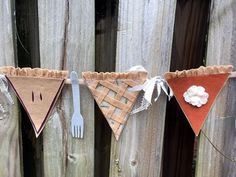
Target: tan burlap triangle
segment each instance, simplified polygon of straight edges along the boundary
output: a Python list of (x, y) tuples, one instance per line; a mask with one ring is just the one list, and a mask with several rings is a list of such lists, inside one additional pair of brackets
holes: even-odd
[[(170, 72), (165, 74), (165, 78), (173, 91), (176, 99), (189, 122), (196, 136), (198, 135), (216, 98), (224, 86), (233, 68), (230, 64), (226, 66), (215, 66), (201, 67), (197, 69), (186, 70), (182, 71)], [(184, 98), (184, 93), (192, 86), (200, 86), (204, 88), (209, 97), (206, 103), (199, 107), (189, 104)], [(191, 90), (192, 98), (199, 96), (199, 93), (194, 93)]]
[(37, 138), (45, 126), (45, 125), (56, 102), (59, 95), (60, 94), (64, 84), (65, 78), (67, 78), (68, 72), (66, 71), (61, 71), (51, 70), (36, 68), (35, 69), (27, 68), (1, 67), (0, 72), (5, 74), (9, 82), (13, 88), (19, 100), (23, 106), (29, 117)]
[(83, 72), (83, 77), (86, 81), (87, 85), (91, 92), (97, 104), (101, 110), (109, 124), (111, 128), (114, 133), (116, 140), (118, 140), (130, 113), (138, 95), (138, 92), (134, 92), (127, 90), (131, 87), (138, 85), (143, 84), (147, 78), (147, 72), (138, 72), (116, 73), (107, 73), (87, 72)]

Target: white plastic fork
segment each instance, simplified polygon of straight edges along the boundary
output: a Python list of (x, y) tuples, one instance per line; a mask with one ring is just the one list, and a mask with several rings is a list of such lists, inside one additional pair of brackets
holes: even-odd
[(83, 138), (84, 132), (84, 120), (81, 114), (80, 109), (80, 93), (78, 81), (78, 77), (76, 72), (74, 71), (72, 71), (70, 75), (70, 76), (72, 87), (73, 100), (74, 112), (72, 116), (71, 123), (71, 129), (72, 137), (77, 138)]

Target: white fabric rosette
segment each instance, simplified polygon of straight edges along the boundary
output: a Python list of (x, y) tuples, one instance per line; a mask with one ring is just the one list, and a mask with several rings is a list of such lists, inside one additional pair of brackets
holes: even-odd
[(197, 107), (201, 107), (202, 106), (208, 102), (209, 94), (206, 92), (204, 87), (200, 86), (192, 85), (192, 86), (187, 89), (187, 90), (183, 95), (185, 101), (190, 104)]

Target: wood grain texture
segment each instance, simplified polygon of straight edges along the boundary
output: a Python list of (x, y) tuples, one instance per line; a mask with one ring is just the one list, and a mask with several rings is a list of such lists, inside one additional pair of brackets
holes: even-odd
[[(9, 177), (22, 177), (21, 171), (22, 171), (21, 165), (20, 145), (19, 122), (19, 114), (18, 110), (17, 101), (15, 97), (14, 98), (15, 104), (12, 106), (7, 104), (7, 102), (3, 101), (4, 98), (1, 93), (1, 102), (6, 108), (7, 112), (3, 118), (3, 113), (0, 113), (0, 143), (1, 141), (0, 150), (0, 176)], [(0, 0), (0, 26), (2, 27), (0, 33), (0, 66), (9, 65), (15, 66), (15, 60), (14, 41), (15, 37), (13, 27), (13, 21), (14, 17), (12, 17), (14, 6), (13, 1), (9, 0)], [(14, 94), (11, 89), (11, 95), (14, 96)]]
[[(95, 63), (95, 34), (94, 36), (95, 29), (94, 0), (81, 1), (73, 0), (69, 2), (69, 16), (68, 31), (66, 49), (66, 56), (64, 59), (64, 68), (77, 71), (80, 78), (83, 71), (94, 71)], [(71, 134), (68, 138), (68, 143), (67, 172), (66, 177), (94, 177), (94, 101), (87, 87), (81, 86), (80, 92), (81, 98), (81, 108), (82, 114), (85, 120), (85, 126), (84, 139), (80, 140), (72, 139)], [(69, 120), (72, 115), (72, 103), (71, 88), (69, 88), (69, 92), (65, 95), (64, 103), (65, 111), (66, 115), (70, 115), (67, 118), (67, 125), (69, 125)]]
[[(40, 62), (42, 67), (57, 69), (73, 70), (77, 71), (81, 78), (81, 71), (94, 70), (94, 24), (94, 2), (91, 0), (86, 1), (66, 0), (61, 0), (56, 2), (51, 0), (46, 2), (38, 0), (39, 12), (40, 53)], [(94, 102), (91, 95), (86, 87), (82, 85), (81, 92), (81, 110), (85, 120), (85, 129), (84, 140), (72, 139), (70, 131), (70, 121), (73, 111), (71, 87), (68, 85), (63, 88), (62, 98), (58, 103), (57, 107), (52, 115), (45, 128), (44, 132), (44, 177), (89, 177), (93, 176), (94, 170)]]
[[(38, 28), (38, 9), (37, 0), (16, 0), (15, 3), (15, 7), (17, 34), (17, 43), (16, 41), (17, 47), (17, 59), (18, 67), (40, 67), (39, 50), (39, 40), (38, 35), (39, 37)], [(42, 151), (43, 147), (42, 140), (43, 137), (36, 138), (31, 122), (26, 112), (22, 106), (20, 106), (19, 110), (21, 118), (21, 124), (22, 146), (23, 165), (24, 176), (42, 177)]]
[[(96, 41), (95, 45), (96, 49), (95, 58), (96, 58), (95, 63), (95, 70), (98, 72), (115, 72), (116, 44), (117, 24), (118, 0), (96, 0), (95, 3), (96, 23), (96, 27), (95, 31), (96, 31), (95, 41)], [(110, 156), (111, 134), (111, 129), (99, 107), (98, 107), (96, 103), (95, 110), (95, 171), (96, 177), (109, 177)]]
[[(61, 0), (56, 3), (52, 1), (38, 1), (39, 36), (40, 56), (40, 60), (41, 68), (62, 69), (62, 65), (64, 48), (64, 37), (66, 21), (67, 5), (66, 0)], [(52, 177), (64, 177), (66, 172), (66, 156), (67, 130), (65, 116), (62, 116), (63, 112), (56, 111), (52, 115), (45, 128), (43, 132), (43, 172), (44, 176), (47, 177), (51, 176)]]
[[(230, 0), (213, 0), (211, 4), (209, 31), (208, 40), (207, 60), (207, 65), (222, 64), (231, 64), (236, 66), (236, 1)], [(235, 122), (236, 108), (235, 110), (236, 97), (235, 93), (236, 87), (236, 79), (231, 79), (227, 82), (226, 86), (220, 94), (215, 103), (204, 125), (203, 130), (215, 146), (226, 155), (232, 159), (236, 159), (236, 141)], [(232, 177), (236, 176), (236, 164), (228, 160), (218, 153), (201, 133), (199, 144), (197, 165), (196, 168), (196, 177), (207, 177), (211, 176), (218, 177)]]
[[(116, 71), (124, 71), (135, 65), (143, 65), (149, 72), (151, 77), (162, 73), (169, 70), (173, 32), (176, 0), (160, 1), (152, 0), (148, 1), (140, 0), (119, 0), (118, 22), (117, 39), (116, 62)], [(118, 142), (112, 137), (110, 169), (110, 177), (116, 177), (120, 176), (125, 177), (157, 177), (161, 176), (162, 152), (162, 146), (164, 129), (165, 115), (166, 98), (163, 94), (156, 103), (154, 103), (150, 109), (129, 117), (127, 124)]]
[[(173, 41), (170, 70), (172, 71), (196, 68), (203, 65), (203, 60), (205, 56), (205, 52), (206, 44), (205, 40), (207, 35), (208, 29), (208, 20), (209, 8), (210, 4), (209, 0), (178, 0), (177, 2), (175, 20), (174, 34)], [(167, 104), (165, 128), (164, 139), (163, 166), (162, 177), (190, 177), (194, 173), (193, 166), (194, 144), (195, 136), (191, 127), (179, 105), (174, 97)]]

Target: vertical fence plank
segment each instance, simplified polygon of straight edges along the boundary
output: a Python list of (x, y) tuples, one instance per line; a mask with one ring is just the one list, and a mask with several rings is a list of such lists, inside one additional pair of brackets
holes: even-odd
[(13, 15), (12, 8), (13, 3), (11, 0), (3, 1), (4, 0), (0, 1), (0, 9), (1, 7), (0, 16), (0, 25), (2, 28), (0, 32), (0, 48), (1, 64), (2, 66), (7, 65), (15, 65), (14, 45), (13, 24), (13, 20), (12, 13)]
[[(117, 20), (118, 4), (118, 0), (96, 0), (95, 3), (96, 24), (95, 51), (96, 51), (95, 58), (96, 58), (95, 65), (95, 70), (98, 72), (115, 72), (116, 38)], [(111, 134), (111, 130), (99, 107), (96, 104), (95, 109), (95, 171), (96, 177), (109, 177), (110, 156)]]
[[(236, 2), (232, 0), (212, 0), (210, 17), (207, 58), (207, 65), (222, 64), (231, 64), (236, 66), (236, 17)], [(236, 108), (235, 110), (236, 97), (235, 93), (236, 87), (236, 79), (230, 79), (217, 99), (215, 104), (212, 109), (204, 126), (203, 130), (215, 146), (227, 156), (235, 160), (236, 154), (236, 141), (235, 122)], [(196, 168), (196, 177), (207, 177), (211, 176), (218, 177), (231, 177), (236, 176), (235, 162), (232, 162), (225, 158), (218, 152), (213, 147), (208, 141), (206, 137), (201, 134), (199, 144), (197, 165)]]
[[(68, 31), (66, 47), (66, 51), (64, 61), (64, 68), (77, 71), (80, 78), (82, 78), (81, 72), (86, 71), (93, 71), (95, 66), (95, 13), (94, 15), (95, 9), (94, 0), (89, 0), (83, 1), (71, 0), (69, 6), (69, 16)], [(85, 130), (84, 139), (80, 140), (72, 139), (71, 134), (69, 134), (68, 141), (68, 157), (67, 172), (66, 177), (94, 177), (94, 101), (87, 87), (81, 85), (81, 108), (82, 114), (85, 120)], [(71, 87), (69, 87), (69, 94), (67, 91), (66, 97), (64, 103), (64, 107), (66, 112), (67, 118), (67, 124), (68, 126), (72, 115), (72, 104)]]
[[(198, 1), (194, 0), (178, 0), (177, 2), (173, 42), (170, 71), (172, 71), (196, 68), (203, 65), (203, 60), (205, 56), (206, 41), (205, 40), (207, 35), (208, 29), (208, 20), (209, 8), (210, 4), (209, 0), (202, 0)], [(164, 139), (163, 166), (162, 176), (167, 177), (190, 177), (193, 173), (194, 175), (193, 164), (195, 168), (195, 160), (193, 163), (194, 151), (194, 145), (195, 136), (191, 127), (179, 105), (174, 97), (167, 104), (166, 117)], [(195, 143), (197, 143), (196, 139)]]
[[(140, 0), (120, 0), (119, 3), (117, 39), (116, 62), (116, 71), (124, 71), (135, 65), (141, 64), (148, 70), (150, 75), (154, 76), (158, 74), (163, 74), (164, 72), (169, 70), (172, 42), (173, 31), (176, 1), (174, 0), (160, 1), (152, 0), (148, 1)], [(110, 167), (110, 177), (122, 176), (137, 177), (137, 176), (144, 177), (144, 176), (155, 177), (161, 176), (162, 152), (162, 146), (164, 129), (165, 115), (166, 97), (162, 96), (149, 110), (129, 117), (127, 124), (118, 142), (117, 143), (113, 135), (112, 141)]]
[[(7, 107), (7, 116), (3, 118), (2, 112), (0, 119), (0, 140), (1, 144), (0, 149), (1, 154), (0, 157), (0, 176), (9, 177), (22, 177), (21, 172), (22, 168), (21, 167), (20, 145), (19, 122), (19, 115), (16, 98), (15, 101), (15, 105)], [(0, 0), (0, 24), (1, 28), (0, 35), (0, 66), (9, 65), (14, 66), (15, 64), (14, 39), (14, 32), (13, 27), (14, 23), (12, 15), (13, 15), (14, 5), (13, 1), (9, 0)], [(10, 95), (14, 95), (12, 91)]]
[[(81, 76), (81, 72), (87, 70), (94, 70), (94, 2), (91, 0), (86, 1), (66, 0), (55, 1), (38, 1), (39, 16), (40, 50), (40, 57), (41, 67), (56, 69), (74, 70), (78, 72), (80, 78)], [(44, 177), (72, 177), (74, 176), (89, 177), (93, 176), (94, 166), (94, 102), (87, 88), (83, 87), (81, 89), (81, 97), (82, 113), (85, 119), (85, 136), (83, 140), (72, 139), (70, 131), (70, 121), (73, 111), (71, 88), (70, 86), (66, 86), (63, 90), (62, 97), (59, 104), (51, 118), (48, 122), (43, 133), (44, 137)]]
[[(53, 1), (47, 1), (47, 2), (38, 0), (38, 5), (39, 32), (40, 60), (40, 64), (42, 68), (58, 69), (62, 69), (63, 56), (64, 48), (64, 43), (65, 29), (67, 17), (68, 9), (66, 0), (61, 0), (56, 3)], [(66, 135), (67, 137), (66, 117), (58, 109), (56, 111), (48, 122), (43, 133), (43, 173), (45, 177), (57, 177), (64, 177), (66, 172), (66, 150), (67, 142)]]
[[(17, 33), (17, 49), (18, 67), (39, 67), (39, 53), (38, 30), (38, 17), (37, 10), (38, 12), (37, 0), (17, 0), (15, 6), (16, 21)], [(31, 123), (26, 112), (22, 106), (20, 106), (19, 109), (21, 120), (22, 150), (22, 157), (23, 155), (22, 162), (23, 166), (24, 176), (42, 177), (42, 162), (41, 164), (42, 137), (36, 139), (34, 131)]]

